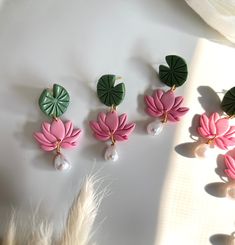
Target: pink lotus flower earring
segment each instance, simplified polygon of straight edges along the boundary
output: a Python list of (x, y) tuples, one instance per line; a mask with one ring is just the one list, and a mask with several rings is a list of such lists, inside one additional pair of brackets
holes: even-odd
[(97, 89), (97, 94), (100, 101), (107, 106), (111, 108), (106, 112), (100, 112), (98, 115), (97, 121), (91, 121), (90, 126), (96, 139), (100, 141), (111, 141), (111, 145), (107, 147), (104, 156), (105, 160), (118, 161), (118, 154), (116, 148), (116, 141), (123, 141), (127, 140), (129, 135), (131, 134), (135, 127), (135, 123), (127, 123), (127, 114), (122, 114), (119, 116), (116, 110), (118, 105), (123, 101), (125, 94), (125, 87), (124, 83), (120, 83), (115, 86), (115, 81), (120, 78), (113, 75), (109, 75), (104, 75), (98, 80)]
[(235, 87), (231, 88), (225, 95), (222, 101), (221, 106), (222, 110), (228, 115), (220, 116), (217, 112), (213, 113), (208, 117), (205, 113), (200, 116), (199, 126), (197, 130), (202, 139), (206, 142), (199, 145), (195, 150), (195, 156), (199, 158), (205, 158), (211, 156), (213, 153), (212, 148), (217, 147), (223, 150), (227, 149), (231, 146), (235, 146), (235, 126), (230, 126), (230, 119), (234, 117), (235, 113)]
[(174, 122), (179, 121), (182, 116), (186, 114), (189, 109), (186, 107), (180, 107), (183, 102), (183, 96), (175, 96), (174, 92), (176, 88), (184, 84), (187, 78), (188, 73), (187, 69), (187, 65), (185, 61), (181, 57), (174, 55), (170, 55), (165, 57), (168, 66), (162, 65), (159, 66), (159, 77), (161, 81), (172, 89), (165, 91), (161, 89), (157, 89), (154, 91), (152, 96), (148, 95), (145, 96), (146, 109), (146, 113), (150, 116), (157, 119), (149, 124), (148, 123), (147, 129), (147, 133), (154, 136), (160, 134), (163, 129), (164, 124), (169, 121)]
[(34, 137), (39, 144), (42, 150), (49, 152), (53, 151), (57, 152), (54, 158), (54, 167), (58, 170), (67, 170), (71, 168), (71, 164), (70, 163), (61, 152), (61, 148), (67, 149), (76, 147), (78, 143), (78, 139), (80, 135), (81, 129), (74, 129), (73, 123), (70, 121), (64, 122), (59, 118), (66, 110), (69, 104), (70, 97), (66, 89), (61, 86), (57, 84), (53, 84), (53, 90), (45, 89), (40, 96), (39, 101), (39, 106), (42, 112), (53, 119), (51, 122), (43, 122), (41, 132), (35, 132)]

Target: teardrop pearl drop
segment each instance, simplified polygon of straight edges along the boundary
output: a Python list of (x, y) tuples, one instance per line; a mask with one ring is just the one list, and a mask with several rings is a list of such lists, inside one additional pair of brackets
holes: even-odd
[(115, 145), (112, 145), (108, 146), (105, 152), (104, 156), (105, 160), (112, 161), (114, 162), (118, 160), (119, 157), (117, 152), (116, 147)]
[(159, 120), (156, 120), (152, 122), (147, 125), (147, 130), (148, 134), (154, 136), (158, 135), (162, 132), (164, 124)]
[(210, 144), (208, 144), (202, 143), (204, 144), (200, 144), (199, 147), (198, 145), (194, 151), (195, 156), (200, 159), (210, 158), (214, 156), (214, 148), (211, 148)]
[(55, 156), (54, 161), (54, 166), (56, 170), (62, 171), (71, 169), (71, 165), (70, 162), (66, 159), (64, 155), (60, 153), (59, 153)]

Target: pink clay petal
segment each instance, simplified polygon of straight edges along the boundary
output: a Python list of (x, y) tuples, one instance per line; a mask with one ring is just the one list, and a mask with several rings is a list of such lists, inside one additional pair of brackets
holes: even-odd
[(100, 127), (98, 123), (95, 121), (90, 121), (89, 124), (92, 130), (96, 133), (102, 134), (103, 132)]
[(168, 112), (167, 116), (167, 120), (172, 122), (176, 122), (180, 120), (179, 117), (178, 117), (172, 112)]
[(54, 119), (53, 122), (51, 124), (51, 134), (52, 134), (59, 140), (63, 140), (63, 139), (65, 136), (65, 128), (63, 123), (58, 117), (55, 121)]
[(229, 178), (234, 179), (235, 179), (235, 174), (229, 169), (225, 169), (224, 171)]
[(178, 97), (175, 97), (174, 105), (173, 106), (174, 111), (175, 110), (179, 108), (183, 101), (183, 96), (177, 96)]
[(218, 136), (223, 135), (228, 131), (229, 127), (229, 120), (225, 118), (220, 118), (222, 119), (218, 119), (215, 125), (216, 125), (216, 133)]
[(124, 141), (128, 140), (128, 136), (127, 135), (123, 135), (115, 134), (114, 137), (115, 140), (118, 141)]
[(169, 90), (163, 94), (161, 100), (161, 101), (163, 105), (164, 110), (167, 111), (168, 111), (173, 107), (175, 99), (174, 92), (170, 90)]
[(146, 111), (147, 114), (153, 117), (159, 117), (163, 115), (163, 112), (160, 112), (154, 111), (149, 108), (147, 108)]
[(71, 121), (67, 121), (64, 126), (65, 126), (65, 135), (66, 137), (71, 135), (73, 131), (73, 123)]
[(228, 155), (224, 155), (225, 160), (225, 164), (228, 170), (229, 168), (233, 173), (234, 175), (235, 173), (235, 161), (232, 157)]
[(95, 133), (94, 132), (94, 136), (97, 137), (95, 138), (101, 141), (106, 141), (110, 139), (110, 135), (101, 134)]
[(216, 133), (216, 127), (215, 123), (216, 119), (216, 113), (214, 113), (210, 116), (209, 121), (209, 129), (211, 134), (216, 135), (217, 131)]
[(81, 133), (81, 129), (74, 129), (71, 135), (73, 137), (80, 134)]
[(76, 133), (73, 133), (72, 136), (68, 137), (66, 137), (63, 141), (63, 142), (70, 143), (77, 141), (80, 135), (80, 132), (82, 131), (78, 130), (77, 129)]
[(213, 138), (214, 136), (210, 134), (209, 135), (207, 131), (204, 131), (206, 130), (202, 127), (198, 127), (197, 130), (200, 136), (206, 138)]
[(227, 146), (225, 138), (220, 138), (222, 137), (218, 138), (215, 138), (214, 140), (214, 144), (219, 148), (223, 150), (229, 149), (227, 147)]
[(106, 114), (102, 112), (100, 112), (98, 116), (98, 122), (100, 127), (103, 132), (108, 133), (110, 132), (109, 128), (105, 123), (106, 118)]
[(207, 134), (210, 134), (209, 125), (209, 120), (205, 113), (201, 115), (200, 118), (200, 125), (204, 130), (205, 132), (206, 130)]
[(42, 150), (47, 151), (52, 151), (57, 148), (55, 147), (57, 146), (48, 146), (42, 145), (40, 146)]
[(42, 144), (46, 144), (50, 145), (52, 143), (49, 141), (48, 140), (44, 135), (43, 133), (39, 132), (35, 132), (33, 135), (36, 140), (40, 143)]
[(145, 102), (148, 107), (149, 108), (154, 111), (156, 111), (157, 107), (156, 109), (155, 103), (153, 97), (146, 95), (145, 98)]
[(49, 129), (50, 131), (50, 126), (49, 128), (48, 123), (44, 122), (43, 124), (42, 122), (42, 131), (45, 137), (49, 142), (53, 142), (57, 141), (56, 137), (50, 133), (51, 132), (47, 130)]
[(118, 128), (121, 129), (125, 127), (127, 120), (127, 114), (123, 113), (125, 114), (120, 115), (119, 118), (119, 123)]
[(157, 89), (153, 92), (156, 94), (159, 99), (161, 99), (162, 95), (164, 94), (164, 90), (161, 89)]
[(160, 90), (157, 90), (153, 92), (154, 105), (155, 109), (156, 110), (162, 112), (164, 108), (163, 107), (163, 103), (162, 105), (161, 98), (162, 96), (157, 95), (160, 93), (158, 91)]
[(118, 127), (119, 119), (118, 120), (118, 115), (116, 111), (111, 111), (113, 112), (109, 112), (106, 114), (106, 118), (105, 122), (106, 124), (109, 128), (110, 132), (115, 132)]
[(69, 149), (73, 148), (77, 146), (77, 143), (75, 142), (70, 143), (68, 142), (63, 142), (62, 144), (61, 142), (61, 147), (65, 149)]
[(234, 133), (235, 135), (235, 126), (230, 126), (229, 130), (225, 133), (225, 135), (226, 137), (234, 135), (235, 137)]
[(127, 135), (127, 136), (131, 134), (135, 127), (135, 124), (133, 123), (129, 123), (131, 124), (127, 124), (123, 129), (118, 129), (114, 134), (114, 136), (117, 132), (118, 135)]

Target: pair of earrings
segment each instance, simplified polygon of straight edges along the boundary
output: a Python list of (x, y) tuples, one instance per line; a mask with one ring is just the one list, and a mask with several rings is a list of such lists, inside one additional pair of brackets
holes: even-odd
[[(51, 118), (52, 122), (43, 122), (41, 132), (34, 133), (35, 138), (43, 150), (55, 152), (54, 161), (54, 167), (58, 170), (67, 170), (71, 168), (71, 164), (61, 152), (61, 148), (73, 148), (77, 146), (81, 131), (80, 129), (74, 127), (72, 121), (63, 122), (60, 118), (66, 110), (69, 104), (70, 97), (65, 88), (55, 83), (52, 90), (46, 89), (43, 91), (39, 99), (39, 106), (42, 112)], [(110, 141), (111, 143), (107, 148), (103, 157), (107, 160), (115, 161), (119, 159), (116, 147), (117, 141), (125, 141), (135, 128), (135, 123), (127, 123), (127, 114), (125, 113), (118, 115), (117, 108), (121, 103), (125, 96), (125, 83), (114, 84), (121, 78), (110, 74), (102, 76), (98, 81), (97, 86), (97, 95), (100, 101), (108, 107), (108, 111), (99, 113), (96, 121), (91, 121), (89, 125), (96, 139), (103, 142)], [(186, 81), (188, 73), (186, 62), (180, 57), (175, 55), (170, 55), (165, 57), (168, 66), (162, 65), (159, 66), (159, 77), (161, 81), (171, 88), (167, 92), (162, 89), (158, 89), (154, 91), (152, 96), (145, 95), (146, 110), (147, 114), (156, 119), (147, 126), (147, 132), (152, 135), (157, 135), (163, 130), (163, 125), (169, 121), (175, 122), (180, 120), (180, 117), (184, 115), (189, 109), (185, 107), (181, 107), (183, 100), (183, 96), (175, 96), (174, 90)]]
[[(199, 122), (199, 126), (197, 129), (200, 136), (204, 142), (199, 145), (195, 150), (195, 156), (199, 158), (208, 158), (212, 157), (215, 153), (215, 149), (216, 147), (222, 150), (227, 150), (235, 146), (235, 124), (232, 125), (232, 120), (235, 115), (235, 86), (225, 93), (221, 103), (221, 108), (225, 114), (221, 116), (216, 112), (213, 113), (208, 117), (205, 113), (200, 116)], [(229, 152), (223, 155), (224, 163), (224, 174), (227, 178), (226, 182), (228, 183), (228, 192), (229, 196), (235, 198), (235, 188), (234, 184), (235, 178), (235, 158)]]

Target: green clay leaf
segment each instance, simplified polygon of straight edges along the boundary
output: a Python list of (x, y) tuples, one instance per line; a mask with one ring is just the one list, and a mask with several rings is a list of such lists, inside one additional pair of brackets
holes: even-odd
[(125, 96), (125, 87), (124, 83), (120, 83), (115, 86), (115, 82), (117, 79), (118, 78), (114, 75), (106, 74), (108, 75), (104, 75), (98, 80), (97, 89), (97, 95), (101, 102), (107, 106), (118, 106), (123, 100)]
[(166, 63), (167, 61), (168, 66), (162, 65), (159, 66), (159, 76), (160, 80), (168, 86), (171, 87), (176, 86), (174, 87), (178, 87), (184, 84), (187, 79), (188, 74), (187, 65), (184, 59), (178, 56), (174, 55), (169, 55), (165, 57)]
[(232, 88), (225, 93), (227, 94), (225, 94), (223, 99), (221, 103), (221, 107), (224, 112), (230, 116), (234, 116), (235, 114), (235, 87)]
[(62, 115), (67, 109), (68, 105), (69, 105), (70, 97), (68, 93), (65, 88), (57, 84), (54, 84), (53, 86), (53, 90), (45, 89), (44, 90), (40, 96), (39, 101), (39, 106), (43, 113), (44, 113), (48, 116), (53, 117), (58, 117)]

